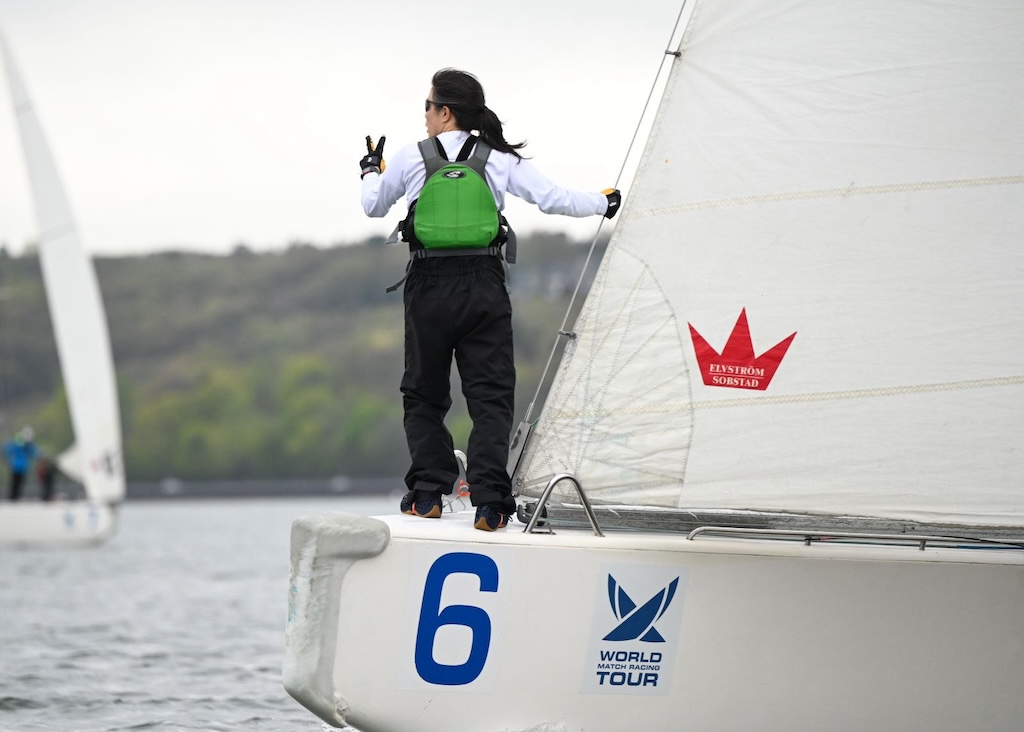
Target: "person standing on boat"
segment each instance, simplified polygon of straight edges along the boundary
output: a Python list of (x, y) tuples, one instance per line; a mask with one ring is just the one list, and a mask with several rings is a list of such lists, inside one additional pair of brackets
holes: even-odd
[[(405, 320), (405, 370), (401, 385), (404, 404), (404, 424), (411, 460), (405, 480), (408, 491), (400, 503), (401, 512), (427, 518), (440, 518), (442, 495), (450, 494), (459, 475), (451, 436), (443, 421), (451, 405), (450, 370), (454, 354), (473, 427), (468, 444), (467, 476), (477, 529), (493, 531), (506, 525), (515, 508), (507, 466), (514, 407), (515, 374), (510, 302), (501, 247), (505, 228), (498, 224), (507, 192), (537, 206), (545, 213), (579, 217), (602, 215), (612, 219), (621, 204), (620, 191), (582, 192), (555, 185), (518, 152), (526, 143), (512, 144), (505, 140), (501, 120), (486, 106), (483, 88), (474, 75), (448, 67), (434, 74), (425, 104), (426, 142), (404, 146), (384, 165), (382, 136), (374, 149), (368, 138), (368, 153), (360, 160), (363, 211), (370, 217), (383, 217), (403, 195), (411, 211), (401, 226), (412, 255), (404, 288)], [(420, 221), (414, 222), (416, 204), (427, 182), (427, 159), (437, 147), (445, 162), (485, 154), (484, 177), (497, 213), (495, 240), (427, 249), (417, 236)], [(455, 231), (451, 239), (462, 239), (461, 232)]]
[(36, 460), (36, 473), (40, 487), (40, 496), (42, 501), (47, 502), (52, 501), (54, 497), (54, 491), (57, 473), (57, 463), (47, 455), (39, 454)]
[(9, 497), (12, 502), (20, 499), (25, 480), (33, 461), (37, 455), (37, 449), (34, 442), (34, 432), (31, 427), (26, 426), (11, 440), (4, 444), (3, 451), (3, 456), (9, 470)]

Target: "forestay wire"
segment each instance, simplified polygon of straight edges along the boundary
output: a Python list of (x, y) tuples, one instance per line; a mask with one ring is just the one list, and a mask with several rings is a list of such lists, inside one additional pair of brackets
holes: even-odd
[[(535, 406), (552, 380), (551, 370), (562, 338), (575, 339), (575, 333), (570, 329), (569, 322), (575, 322), (575, 306), (591, 264), (602, 229), (607, 219), (602, 217), (595, 232), (588, 253), (558, 332), (536, 390), (524, 416), (524, 422), (529, 423)], [(664, 77), (666, 66), (677, 59), (682, 55), (673, 42), (685, 13), (688, 0), (684, 0), (668, 40), (667, 46), (660, 61), (644, 105), (616, 178), (614, 187), (618, 188), (627, 164), (630, 159), (660, 80)]]

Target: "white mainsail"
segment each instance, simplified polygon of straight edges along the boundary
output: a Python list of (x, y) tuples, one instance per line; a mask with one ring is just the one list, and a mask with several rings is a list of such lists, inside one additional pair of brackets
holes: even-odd
[(697, 2), (620, 220), (517, 476), (522, 492), (535, 495), (552, 474), (571, 472), (593, 500), (664, 506), (842, 514), (963, 525), (1024, 526), (1020, 479), (1024, 463), (1024, 251), (1017, 240), (1024, 227), (1024, 141), (1016, 123), (1023, 116), (1024, 6), (1016, 3), (770, 2)]
[(115, 374), (103, 304), (93, 264), (82, 245), (56, 165), (23, 83), (5, 42), (0, 38), (9, 87), (26, 161), (39, 231), (39, 250), (47, 296), (76, 443), (69, 455), (74, 455), (74, 467), (63, 462), (61, 466), (73, 471), (76, 466), (89, 498), (101, 502), (115, 503), (124, 498), (125, 486), (121, 442), (121, 430)]

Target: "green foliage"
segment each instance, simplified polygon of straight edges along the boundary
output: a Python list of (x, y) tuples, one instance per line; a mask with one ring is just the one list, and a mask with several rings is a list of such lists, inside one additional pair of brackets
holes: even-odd
[[(324, 249), (298, 243), (279, 253), (255, 254), (241, 245), (228, 257), (169, 252), (147, 256), (97, 259), (96, 267), (107, 310), (120, 391), (126, 463), (130, 480), (302, 478), (340, 475), (401, 475), (407, 460), (399, 385), (403, 368), (403, 322), (401, 293), (385, 294), (385, 287), (401, 278), (408, 255), (403, 250), (373, 241)], [(42, 444), (56, 451), (71, 442), (71, 428), (37, 258), (0, 256), (0, 429), (8, 431), (33, 423)], [(517, 420), (533, 397), (587, 253), (587, 247), (567, 241), (563, 235), (520, 236), (520, 262), (511, 268), (517, 369)], [(448, 420), (456, 445), (466, 449), (471, 423), (454, 376), (453, 407)]]

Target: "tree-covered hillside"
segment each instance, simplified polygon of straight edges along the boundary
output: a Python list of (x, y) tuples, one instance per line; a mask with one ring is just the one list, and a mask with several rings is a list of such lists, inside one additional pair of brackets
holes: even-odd
[[(137, 257), (100, 258), (95, 263), (107, 311), (117, 371), (129, 480), (144, 481), (173, 477), (190, 480), (324, 477), (335, 475), (400, 475), (407, 461), (398, 388), (403, 366), (402, 297), (384, 291), (402, 276), (407, 255), (401, 248), (372, 242), (327, 248), (296, 244), (281, 252), (255, 254), (241, 247), (230, 256), (166, 253)], [(0, 426), (5, 436), (23, 424), (33, 424), (42, 448), (55, 452), (70, 443), (70, 428), (37, 257), (30, 254), (14, 258), (0, 252)], [(589, 248), (558, 235), (521, 236), (518, 264), (511, 266), (518, 374), (517, 418), (521, 418), (535, 391)], [(464, 447), (470, 424), (456, 388), (449, 423), (457, 444)]]

